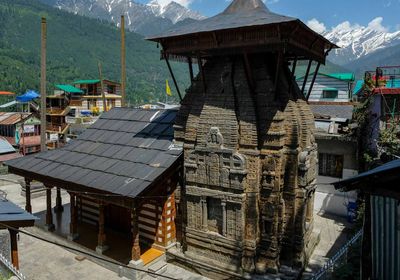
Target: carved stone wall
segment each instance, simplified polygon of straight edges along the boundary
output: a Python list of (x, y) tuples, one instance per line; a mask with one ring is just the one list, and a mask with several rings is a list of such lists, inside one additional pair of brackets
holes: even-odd
[(250, 58), (248, 69), (242, 57), (217, 57), (205, 62), (205, 89), (199, 75), (188, 90), (176, 120), (175, 131), (175, 140), (184, 146), (185, 185), (182, 189), (182, 198), (185, 202), (184, 234), (182, 250), (191, 259), (237, 273), (277, 273), (282, 265), (300, 268), (305, 264), (305, 248), (313, 228), (312, 210), (317, 160), (317, 151), (313, 133), (313, 116), (307, 104), (302, 98), (297, 84), (291, 78), (287, 65), (283, 62), (275, 87), (276, 60), (274, 56), (258, 55)]

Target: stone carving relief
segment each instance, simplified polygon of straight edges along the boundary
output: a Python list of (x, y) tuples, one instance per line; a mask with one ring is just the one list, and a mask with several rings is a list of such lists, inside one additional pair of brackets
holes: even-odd
[(223, 140), (224, 140), (219, 128), (217, 127), (211, 127), (209, 132), (207, 136), (207, 145), (208, 147), (217, 148), (222, 148), (223, 144)]

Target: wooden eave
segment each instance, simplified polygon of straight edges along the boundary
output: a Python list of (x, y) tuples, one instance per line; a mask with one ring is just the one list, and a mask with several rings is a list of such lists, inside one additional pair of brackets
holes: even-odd
[(14, 228), (27, 227), (33, 227), (35, 222), (35, 220), (23, 220), (21, 221), (1, 221), (0, 224), (0, 229), (6, 229), (10, 227)]
[[(9, 166), (8, 165), (9, 172), (26, 178), (30, 180), (35, 180), (41, 182), (45, 185), (55, 187), (59, 187), (69, 192), (84, 193), (86, 192), (91, 198), (121, 206), (127, 208), (132, 208), (136, 199), (136, 198), (114, 194), (110, 192), (71, 182), (66, 181), (56, 178), (43, 175), (33, 172)], [(158, 196), (156, 186), (163, 185), (169, 178), (177, 173), (182, 166), (183, 154), (180, 158), (146, 188), (140, 196)]]
[(286, 53), (301, 60), (305, 60), (312, 59), (321, 63), (325, 63), (326, 51), (337, 47), (322, 36), (314, 32), (310, 31), (300, 20), (297, 21), (281, 23), (276, 25), (256, 26), (224, 30), (219, 30), (212, 32), (207, 32), (191, 34), (175, 37), (160, 38), (157, 42), (161, 44), (163, 48), (162, 58), (166, 55), (174, 57), (191, 58), (195, 59), (200, 54), (201, 58), (207, 59), (210, 56), (239, 54), (243, 53), (243, 48), (248, 53), (252, 53), (282, 50)]

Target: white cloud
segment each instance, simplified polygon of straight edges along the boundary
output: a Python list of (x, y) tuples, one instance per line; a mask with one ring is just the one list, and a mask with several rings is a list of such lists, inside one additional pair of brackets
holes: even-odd
[(388, 28), (387, 28), (382, 25), (383, 19), (383, 17), (378, 17), (374, 19), (373, 19), (368, 25), (369, 28), (376, 31), (381, 32), (387, 32), (388, 30)]
[(317, 19), (313, 18), (307, 22), (307, 25), (312, 29), (318, 33), (323, 33), (327, 30), (325, 24), (321, 22), (320, 23)]

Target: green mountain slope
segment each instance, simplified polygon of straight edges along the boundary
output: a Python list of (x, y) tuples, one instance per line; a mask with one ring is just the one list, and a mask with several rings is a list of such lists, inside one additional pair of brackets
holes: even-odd
[[(0, 0), (0, 90), (8, 90), (21, 93), (28, 89), (39, 89), (40, 79), (40, 20), (42, 16), (46, 16), (48, 22), (47, 61), (48, 93), (52, 92), (54, 83), (70, 83), (75, 80), (98, 78), (97, 63), (101, 61), (103, 68), (103, 77), (114, 80), (120, 80), (120, 31), (109, 23), (64, 12), (40, 3), (35, 0)], [(127, 93), (130, 103), (139, 104), (165, 99), (165, 79), (171, 79), (164, 62), (160, 61), (159, 51), (155, 44), (145, 41), (142, 36), (127, 31), (126, 37), (127, 55)], [(182, 89), (189, 84), (185, 65), (174, 64), (173, 67), (179, 80), (182, 84)]]

